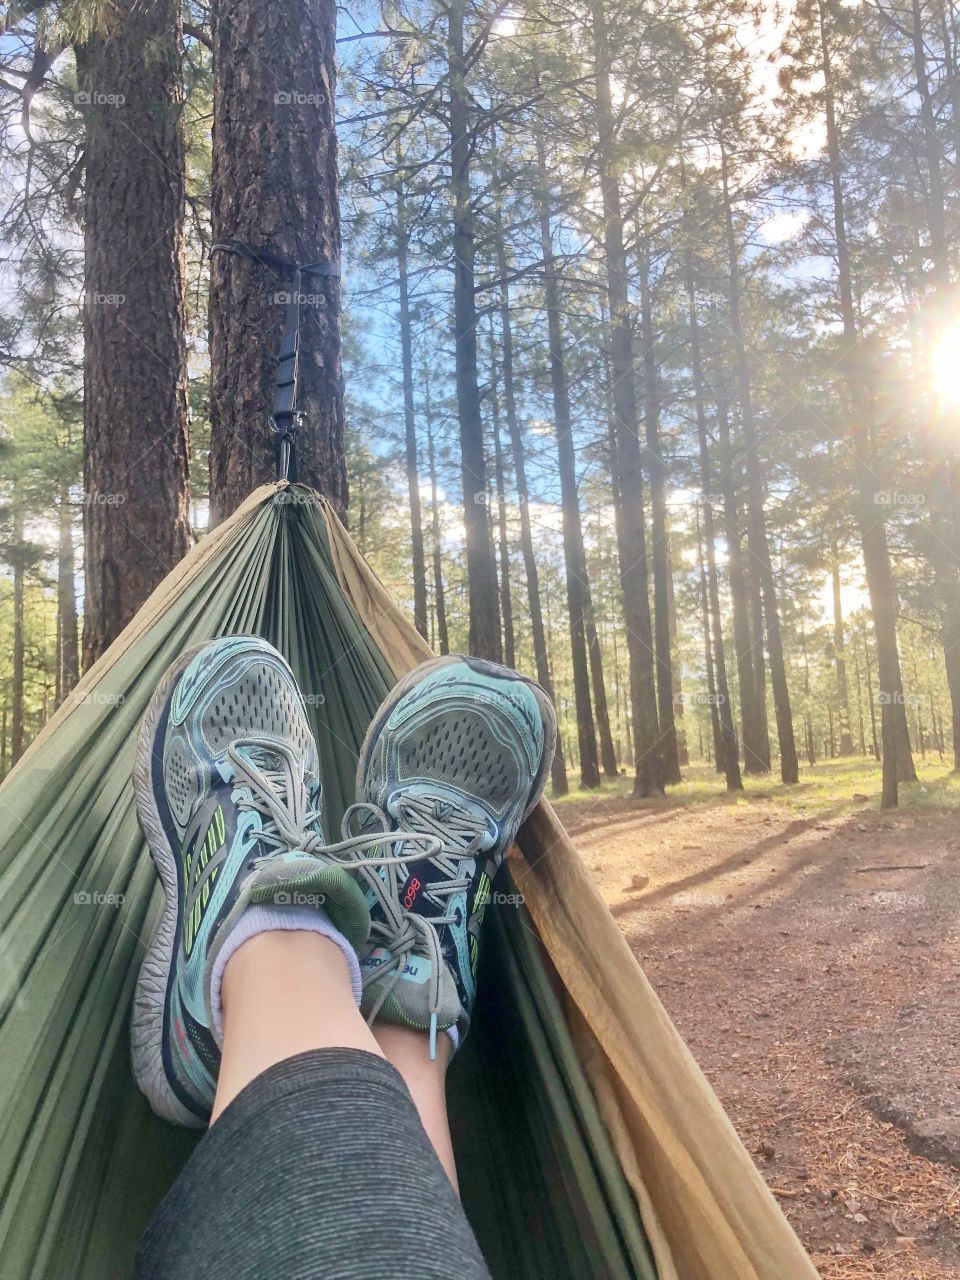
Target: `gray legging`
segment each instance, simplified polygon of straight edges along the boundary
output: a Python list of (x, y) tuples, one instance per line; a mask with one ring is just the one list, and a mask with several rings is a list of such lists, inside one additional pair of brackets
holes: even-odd
[(203, 1138), (162, 1203), (139, 1244), (135, 1280), (389, 1280), (489, 1280), (489, 1273), (459, 1202), (427, 1138), (411, 1098), (397, 1070), (376, 1055), (353, 1049), (324, 1049), (301, 1054), (270, 1068), (244, 1089)]

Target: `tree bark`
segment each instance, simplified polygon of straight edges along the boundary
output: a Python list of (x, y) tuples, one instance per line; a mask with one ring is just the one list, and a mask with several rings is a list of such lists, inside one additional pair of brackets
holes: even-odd
[(643, 497), (643, 480), (633, 355), (633, 333), (612, 108), (610, 60), (604, 1), (595, 0), (592, 13), (595, 65), (597, 138), (604, 227), (603, 239), (610, 326), (610, 354), (613, 407), (616, 423), (620, 500), (617, 507), (620, 573), (627, 637), (635, 761), (635, 795), (642, 797), (663, 794), (664, 782), (653, 658), (653, 639), (648, 593), (648, 567)]
[[(269, 7), (252, 0), (215, 0), (212, 15), (214, 81), (211, 219), (214, 244), (236, 239), (296, 262), (340, 264), (340, 238), (335, 121), (335, 6), (332, 0), (281, 0)], [(211, 525), (225, 518), (256, 486), (276, 478), (271, 427), (279, 341), (291, 282), (244, 258), (216, 252), (210, 263), (211, 446), (210, 451)], [(303, 416), (296, 447), (299, 478), (327, 496), (342, 517), (347, 503), (340, 339), (341, 291), (338, 276), (302, 276), (298, 406)]]
[(408, 261), (409, 238), (402, 178), (398, 177), (396, 192), (396, 240), (399, 298), (399, 318), (403, 388), (405, 455), (411, 530), (411, 562), (413, 577), (415, 625), (422, 636), (428, 637), (427, 577), (420, 491), (418, 449), (414, 393), (412, 332), (410, 310)]
[(682, 782), (674, 705), (674, 678), (669, 598), (669, 552), (666, 501), (666, 471), (661, 453), (659, 430), (660, 405), (650, 277), (649, 244), (644, 235), (640, 252), (640, 335), (644, 381), (644, 421), (647, 471), (650, 479), (651, 545), (654, 586), (654, 639), (660, 744), (666, 785)]
[(188, 463), (184, 280), (184, 164), (180, 114), (182, 107), (180, 6), (169, 0), (143, 5), (134, 0), (116, 0), (102, 26), (77, 48), (78, 83), (85, 100), (84, 191), (84, 517), (85, 573), (84, 664), (89, 667), (119, 633), (153, 589), (188, 551)]
[(449, 121), (451, 176), (452, 240), (454, 267), (454, 331), (457, 396), (462, 464), (462, 480), (469, 604), (469, 651), (476, 656), (498, 662), (502, 658), (495, 554), (485, 507), (488, 495), (481, 406), (477, 369), (477, 320), (475, 286), (475, 223), (471, 187), (471, 161), (474, 143), (467, 89), (464, 36), (466, 0), (452, 0), (448, 10), (447, 58), (449, 81)]

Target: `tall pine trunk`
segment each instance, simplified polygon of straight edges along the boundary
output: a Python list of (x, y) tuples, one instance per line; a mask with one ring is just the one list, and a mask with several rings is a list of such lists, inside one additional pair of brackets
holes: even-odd
[(575, 450), (573, 441), (571, 411), (564, 355), (559, 291), (552, 240), (545, 154), (542, 138), (537, 136), (539, 175), (539, 212), (550, 373), (561, 493), (564, 555), (572, 666), (578, 734), (581, 786), (595, 789), (600, 783), (599, 762), (591, 698), (586, 636), (586, 611), (587, 574), (577, 487)]
[(405, 458), (411, 530), (411, 564), (413, 576), (415, 625), (422, 636), (428, 637), (427, 577), (420, 493), (419, 468), (414, 392), (412, 332), (410, 310), (408, 261), (409, 238), (402, 178), (398, 175), (396, 191), (396, 242), (399, 296), (399, 319), (403, 389)]
[(640, 252), (640, 335), (644, 381), (644, 422), (647, 469), (650, 481), (651, 529), (651, 551), (654, 585), (654, 637), (660, 744), (666, 784), (679, 784), (681, 780), (679, 748), (675, 718), (673, 657), (670, 612), (669, 554), (666, 500), (666, 471), (661, 452), (659, 428), (660, 406), (650, 275), (649, 242), (644, 235)]
[(509, 539), (507, 517), (506, 490), (501, 435), (500, 403), (498, 385), (495, 337), (492, 322), (489, 336), (490, 362), (490, 384), (491, 430), (493, 445), (493, 463), (497, 512), (496, 535), (499, 565), (500, 599), (503, 645), (503, 660), (508, 667), (515, 668), (515, 636), (514, 631)]
[(708, 583), (704, 557), (699, 505), (695, 509), (697, 547), (698, 591), (701, 619), (701, 629), (704, 652), (708, 707), (710, 714), (715, 771), (723, 774), (725, 755), (718, 706), (711, 629), (711, 616)]
[(604, 226), (603, 239), (610, 331), (610, 356), (613, 410), (616, 422), (617, 462), (620, 498), (617, 508), (619, 566), (626, 624), (635, 760), (635, 795), (642, 797), (663, 794), (664, 778), (656, 693), (653, 640), (648, 591), (648, 571), (639, 424), (634, 371), (633, 320), (630, 301), (611, 92), (611, 59), (603, 0), (595, 0), (593, 7), (597, 143)]
[[(954, 771), (960, 771), (960, 565), (960, 466), (955, 440), (955, 415), (941, 415), (933, 405), (928, 405), (927, 451), (931, 494), (931, 555), (941, 610), (945, 664), (953, 729)], [(929, 79), (920, 0), (911, 0), (915, 84), (923, 126), (921, 133), (928, 176), (926, 202), (929, 239), (930, 274), (934, 287), (932, 315), (928, 315), (926, 342), (934, 341), (936, 326), (949, 323), (951, 312), (950, 248), (946, 227), (946, 207), (942, 168), (942, 152), (935, 105)], [(946, 66), (955, 114), (960, 83)], [(945, 47), (949, 60), (952, 56), (952, 45), (948, 37)]]
[(84, 540), (85, 588), (83, 648), (86, 667), (102, 653), (162, 579), (188, 550), (188, 464), (184, 278), (184, 158), (182, 134), (181, 6), (170, 0), (144, 5), (134, 0), (116, 0), (99, 28), (77, 50), (78, 82), (85, 97), (84, 190)]
[(882, 808), (897, 807), (899, 781), (916, 779), (910, 747), (896, 634), (897, 596), (890, 561), (882, 503), (877, 501), (873, 445), (869, 423), (874, 409), (868, 376), (857, 348), (860, 337), (854, 305), (850, 257), (847, 235), (839, 133), (836, 118), (833, 76), (824, 0), (818, 0), (821, 64), (824, 80), (824, 105), (828, 155), (831, 173), (838, 288), (844, 348), (844, 363), (852, 407), (851, 431), (855, 472), (855, 501), (877, 650), (882, 746)]
[(849, 697), (845, 651), (845, 641), (841, 591), (839, 552), (835, 536), (831, 543), (831, 575), (833, 618), (833, 644), (837, 691), (837, 704), (840, 726), (840, 754), (845, 756), (853, 753), (853, 742), (850, 725)]
[(465, 62), (465, 24), (466, 0), (452, 0), (448, 10), (447, 61), (448, 65), (453, 269), (454, 273), (454, 333), (457, 399), (462, 463), (462, 483), (469, 603), (469, 652), (479, 657), (497, 661), (502, 658), (496, 562), (486, 506), (488, 494), (481, 405), (477, 368), (477, 317), (475, 284), (476, 234), (471, 185), (471, 162), (475, 140), (471, 126)]
[(748, 774), (762, 774), (769, 769), (769, 752), (764, 750), (766, 733), (756, 689), (755, 667), (753, 662), (747, 586), (743, 562), (739, 506), (736, 487), (737, 475), (733, 460), (728, 412), (725, 400), (718, 393), (716, 401), (719, 441), (719, 460), (723, 506), (723, 527), (727, 553), (728, 575), (733, 617), (734, 641), (740, 701), (740, 715), (743, 740), (744, 772)]
[[(335, 5), (332, 0), (280, 0), (268, 6), (253, 0), (215, 0), (212, 12), (214, 81), (211, 221), (214, 244), (236, 239), (302, 264), (340, 262), (340, 238), (335, 120)], [(211, 445), (210, 450), (211, 523), (224, 519), (256, 486), (276, 478), (270, 422), (273, 406), (279, 338), (291, 282), (244, 258), (216, 252), (210, 266)], [(300, 478), (326, 495), (342, 516), (347, 502), (340, 340), (341, 293), (337, 274), (302, 277), (299, 398), (302, 422), (296, 448)]]
[[(494, 163), (493, 174), (495, 223), (494, 236), (499, 284), (499, 310), (505, 417), (510, 444), (519, 513), (521, 556), (523, 561), (537, 680), (553, 699), (553, 691), (538, 569), (534, 547), (526, 469), (526, 450), (517, 406), (508, 271), (500, 205), (499, 173)], [(559, 734), (551, 774), (553, 795), (558, 798), (568, 794), (569, 786), (562, 741)]]
[[(757, 577), (762, 601), (762, 628), (755, 624), (754, 653), (756, 678), (755, 689), (761, 704), (763, 637), (767, 646), (780, 753), (781, 780), (788, 785), (799, 781), (799, 773), (781, 630), (779, 606), (766, 525), (759, 447), (752, 403), (751, 378), (740, 314), (739, 255), (735, 232), (729, 186), (727, 154), (721, 140), (721, 167), (728, 255), (729, 321), (734, 347), (747, 479), (748, 545), (751, 557), (751, 573)], [(763, 736), (769, 766), (769, 746), (764, 719)]]
[[(738, 744), (727, 676), (716, 557), (716, 536), (712, 495), (714, 487), (709, 456), (702, 355), (691, 252), (688, 245), (685, 256), (685, 282), (687, 297), (692, 372), (706, 544), (706, 573), (701, 569), (703, 580), (705, 620), (708, 636), (712, 641), (712, 656), (708, 654), (708, 663), (712, 662), (716, 716), (712, 716), (717, 767), (724, 772), (727, 789), (733, 791), (742, 789)], [(697, 524), (698, 556), (700, 552), (699, 517)], [(733, 545), (728, 537), (728, 551)]]

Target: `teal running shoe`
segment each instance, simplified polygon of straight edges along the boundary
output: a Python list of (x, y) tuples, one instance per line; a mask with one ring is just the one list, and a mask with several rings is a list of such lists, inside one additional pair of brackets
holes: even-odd
[(465, 1034), (475, 999), (480, 927), (493, 880), (521, 824), (540, 799), (556, 747), (556, 721), (552, 704), (540, 685), (500, 665), (460, 655), (449, 655), (423, 663), (400, 681), (377, 712), (361, 749), (357, 777), (358, 806), (387, 833), (410, 832), (437, 837), (442, 847), (437, 854), (378, 867), (370, 863), (363, 874), (372, 922), (369, 947), (361, 955), (364, 1015), (429, 1032), (432, 1057), (438, 1031), (450, 1031), (455, 1044)]
[[(190, 1128), (205, 1126), (212, 1108), (220, 1062), (220, 1047), (210, 1002), (211, 975), (221, 944), (248, 905), (323, 907), (332, 923), (357, 950), (365, 947), (371, 922), (363, 891), (349, 869), (375, 843), (369, 837), (352, 837), (329, 847), (324, 843), (317, 750), (308, 723), (303, 699), (285, 659), (270, 645), (257, 637), (233, 636), (202, 645), (184, 654), (164, 675), (141, 724), (133, 777), (138, 815), (164, 889), (165, 904), (159, 925), (143, 962), (136, 990), (132, 1026), (132, 1065), (137, 1082), (157, 1114)], [(416, 852), (422, 857), (426, 847), (420, 839)]]

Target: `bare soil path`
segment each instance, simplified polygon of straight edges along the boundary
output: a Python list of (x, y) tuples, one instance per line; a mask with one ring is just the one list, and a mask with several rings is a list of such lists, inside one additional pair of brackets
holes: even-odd
[(621, 798), (563, 803), (561, 813), (628, 940), (826, 1280), (879, 1276), (894, 1280), (938, 1280), (960, 1276), (960, 815), (952, 808), (885, 815), (873, 809), (830, 811), (806, 818), (772, 798), (737, 804), (643, 805)]

